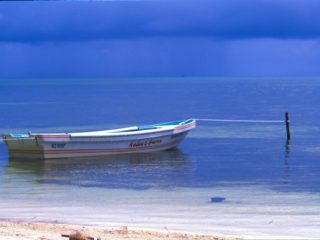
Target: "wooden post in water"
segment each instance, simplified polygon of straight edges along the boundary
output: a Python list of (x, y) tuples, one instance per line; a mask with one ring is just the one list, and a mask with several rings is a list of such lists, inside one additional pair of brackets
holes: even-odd
[(287, 140), (288, 142), (291, 138), (290, 131), (290, 126), (289, 113), (287, 112), (285, 112), (285, 120), (286, 128)]

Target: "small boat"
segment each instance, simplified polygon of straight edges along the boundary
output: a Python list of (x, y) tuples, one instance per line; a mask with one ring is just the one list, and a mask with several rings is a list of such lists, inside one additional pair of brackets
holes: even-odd
[(68, 133), (41, 133), (15, 134), (3, 134), (3, 140), (8, 148), (10, 158), (40, 158), (47, 159), (96, 156), (101, 156), (115, 154), (121, 154), (136, 153), (160, 151), (170, 149), (176, 147), (196, 125), (196, 120), (192, 119), (188, 120), (169, 122), (143, 126), (138, 126), (116, 129), (90, 132)]

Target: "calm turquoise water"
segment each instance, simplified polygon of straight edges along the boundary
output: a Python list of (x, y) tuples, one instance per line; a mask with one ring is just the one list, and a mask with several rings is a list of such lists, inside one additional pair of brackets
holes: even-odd
[[(319, 121), (320, 79), (230, 79), (208, 78), (167, 78), (163, 79), (86, 79), (0, 80), (0, 132), (27, 132), (78, 131), (95, 130), (192, 118), (261, 119), (282, 120), (286, 111), (290, 111), (292, 139), (288, 145), (285, 138), (285, 127), (281, 124), (201, 123), (177, 149), (158, 153), (130, 155), (90, 159), (75, 159), (68, 161), (17, 161), (8, 157), (5, 145), (0, 142), (0, 218), (80, 223), (117, 225), (126, 224), (132, 226), (243, 235), (259, 235), (320, 236), (320, 168), (320, 126)], [(226, 199), (223, 203), (211, 203), (212, 197), (222, 197)]]

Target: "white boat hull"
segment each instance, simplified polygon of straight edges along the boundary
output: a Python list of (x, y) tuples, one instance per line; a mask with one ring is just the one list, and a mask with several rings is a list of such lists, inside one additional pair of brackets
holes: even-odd
[(8, 148), (9, 154), (11, 158), (41, 158), (48, 159), (81, 157), (98, 156), (118, 154), (138, 153), (160, 151), (170, 149), (176, 147), (186, 136), (191, 129), (195, 127), (195, 120), (190, 121), (186, 124), (174, 126), (154, 127), (154, 129), (127, 131), (104, 131), (88, 133), (62, 134), (32, 134), (22, 137), (13, 137), (9, 135), (5, 135), (5, 142)]

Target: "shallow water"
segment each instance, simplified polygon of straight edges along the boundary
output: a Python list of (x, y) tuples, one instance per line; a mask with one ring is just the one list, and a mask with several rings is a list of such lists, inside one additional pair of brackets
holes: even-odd
[[(260, 79), (168, 78), (164, 79), (93, 79), (1, 80), (0, 85), (0, 132), (37, 132), (94, 130), (191, 118), (266, 119), (282, 119), (285, 111), (290, 111), (292, 136), (291, 143), (286, 143), (284, 126), (280, 124), (200, 123), (177, 149), (157, 153), (126, 155), (109, 157), (76, 159), (65, 161), (18, 161), (8, 157), (4, 144), (0, 144), (0, 218), (23, 219), (34, 221), (54, 221), (106, 225), (125, 225), (139, 227), (251, 236), (287, 236), (320, 237), (320, 143), (319, 136), (320, 132), (318, 104), (320, 100), (320, 79)], [(211, 198), (226, 198), (221, 203), (212, 202)]]

